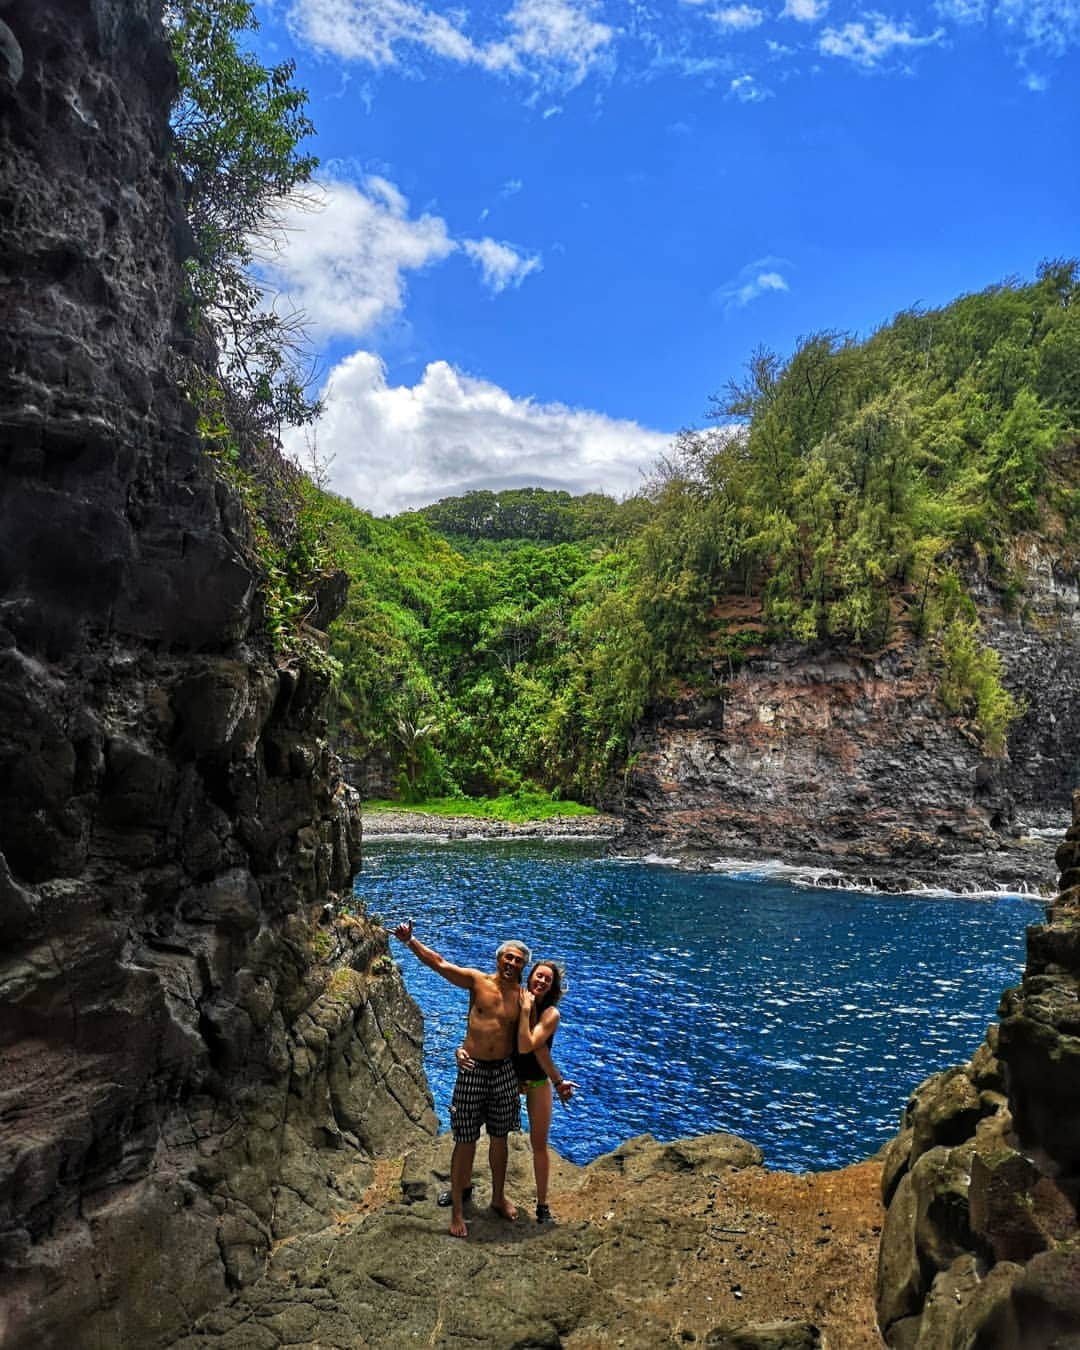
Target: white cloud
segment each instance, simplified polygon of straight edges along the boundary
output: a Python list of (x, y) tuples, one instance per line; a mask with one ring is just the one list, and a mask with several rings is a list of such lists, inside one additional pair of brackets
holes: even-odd
[(731, 80), (727, 97), (746, 103), (760, 102), (774, 96), (770, 89), (760, 87), (751, 74), (744, 74)]
[[(415, 386), (389, 386), (383, 362), (372, 352), (358, 351), (333, 368), (324, 392), (324, 409), (317, 431), (320, 455), (331, 464), (332, 488), (377, 514), (397, 512), (471, 490), (533, 485), (573, 492), (602, 491), (618, 496), (634, 491), (670, 446), (671, 436), (591, 412), (515, 398), (493, 383), (465, 375), (444, 362), (430, 363)], [(303, 455), (304, 433), (295, 429), (287, 435), (287, 448)]]
[(394, 185), (380, 177), (366, 177), (361, 186), (334, 179), (315, 186), (316, 210), (288, 201), (280, 214), (286, 235), (259, 268), (264, 281), (302, 311), (311, 330), (318, 335), (362, 335), (401, 309), (404, 302), (405, 274), (447, 258), (457, 247), (441, 218), (427, 214), (410, 220), (407, 201)]
[(541, 260), (535, 255), (523, 254), (507, 243), (501, 243), (489, 238), (478, 240), (465, 239), (461, 245), (467, 255), (480, 266), (484, 282), (497, 294), (510, 286), (518, 287), (527, 275), (542, 268)]
[(465, 13), (459, 9), (440, 14), (417, 0), (292, 0), (288, 19), (295, 35), (319, 50), (379, 67), (397, 64), (403, 51), (417, 51), (462, 65), (475, 65), (489, 71), (530, 77), (541, 83), (574, 87), (604, 58), (615, 34), (611, 28), (595, 19), (596, 0), (518, 0), (501, 20), (501, 34), (486, 41), (475, 40), (464, 31)]
[(765, 294), (776, 292), (788, 292), (789, 286), (786, 279), (778, 269), (787, 265), (783, 259), (766, 256), (745, 265), (736, 276), (715, 290), (712, 298), (726, 309), (742, 308)]
[(788, 17), (800, 22), (814, 22), (823, 17), (828, 8), (828, 0), (786, 0), (785, 4), (780, 17)]
[(284, 232), (276, 246), (262, 257), (258, 270), (269, 291), (278, 293), (290, 308), (301, 312), (313, 337), (362, 336), (399, 312), (405, 303), (406, 274), (442, 261), (460, 250), (479, 265), (484, 282), (496, 293), (519, 285), (526, 276), (541, 269), (541, 258), (502, 241), (453, 239), (443, 218), (427, 213), (411, 219), (408, 202), (394, 184), (380, 176), (367, 176), (359, 185), (335, 179), (316, 184), (311, 205), (289, 200), (279, 212)]
[(736, 31), (744, 31), (752, 29), (758, 26), (763, 22), (764, 16), (763, 12), (746, 4), (740, 4), (715, 11), (711, 16), (719, 26)]
[(987, 0), (937, 0), (935, 7), (938, 14), (943, 18), (963, 25), (984, 22), (987, 17), (988, 9)]
[(1032, 62), (1042, 66), (1047, 60), (1061, 59), (1080, 44), (1080, 0), (936, 0), (935, 8), (940, 17), (959, 26), (991, 25), (1003, 32), (1007, 46), (1018, 59), (1025, 87), (1031, 92), (1042, 93), (1049, 87), (1049, 80), (1044, 71), (1032, 68)]
[(1076, 0), (999, 0), (994, 9), (995, 17), (1003, 23), (1019, 38), (1023, 55), (1032, 51), (1058, 58), (1080, 43), (1080, 3)]
[(880, 13), (866, 14), (866, 22), (849, 22), (840, 29), (825, 29), (817, 45), (823, 54), (845, 58), (866, 69), (873, 69), (885, 58), (897, 51), (906, 51), (941, 42), (943, 35), (942, 29), (921, 37), (911, 31), (909, 24), (898, 25)]
[(417, 45), (444, 58), (465, 63), (476, 59), (476, 50), (470, 40), (446, 18), (411, 0), (295, 0), (288, 14), (295, 33), (321, 50), (377, 66), (396, 64), (396, 47), (407, 44)]
[(500, 195), (505, 198), (515, 195), (521, 191), (524, 185), (522, 180), (514, 178), (506, 181), (502, 186), (500, 190)]
[(612, 28), (591, 18), (599, 7), (591, 0), (582, 0), (577, 5), (570, 0), (518, 0), (506, 18), (513, 32), (510, 39), (489, 49), (494, 68), (498, 68), (498, 54), (504, 47), (512, 54), (511, 67), (516, 68), (523, 62), (544, 69), (558, 68), (564, 71), (572, 84), (579, 83), (599, 58), (613, 37)]

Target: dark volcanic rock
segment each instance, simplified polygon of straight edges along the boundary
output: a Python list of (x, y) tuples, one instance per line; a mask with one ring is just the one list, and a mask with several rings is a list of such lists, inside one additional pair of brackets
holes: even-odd
[(929, 651), (903, 635), (877, 655), (784, 643), (749, 654), (737, 673), (717, 669), (723, 696), (687, 696), (657, 707), (639, 730), (635, 756), (618, 804), (627, 819), (624, 842), (641, 850), (677, 851), (688, 860), (776, 858), (892, 887), (922, 883), (961, 889), (993, 885), (1050, 888), (1054, 874), (1044, 843), (1022, 837), (1018, 822), (1024, 811), (1065, 815), (1080, 745), (1080, 584), (1072, 571), (1045, 585), (1042, 555), (1030, 548), (1015, 564), (1028, 567), (1029, 590), (1022, 615), (1006, 616), (978, 576), (972, 585), (983, 600), (984, 635), (1002, 653), (1006, 681), (1026, 698), (1027, 712), (1013, 728), (1006, 760), (988, 760), (972, 727), (942, 709)]
[[(174, 74), (152, 0), (7, 0), (0, 30), (0, 394), (0, 1338), (6, 1347), (156, 1346), (264, 1267), (272, 1243), (352, 1201), (370, 1179), (372, 1152), (428, 1133), (435, 1124), (420, 1066), (421, 1021), (391, 966), (375, 962), (386, 942), (360, 921), (325, 921), (349, 890), (359, 851), (359, 813), (321, 736), (322, 683), (273, 659), (260, 620), (261, 573), (240, 505), (205, 460), (174, 375), (173, 348), (189, 341), (177, 303), (178, 245), (187, 235), (165, 154)], [(329, 583), (319, 603), (330, 615), (341, 598)]]
[(1080, 888), (1070, 884), (1080, 839), (1080, 791), (1073, 792), (1074, 822), (1058, 852), (1063, 889), (1047, 911), (1047, 924), (1029, 929), (1027, 966), (1021, 985), (1004, 993), (997, 1023), (969, 1065), (938, 1075), (921, 1085), (906, 1109), (901, 1132), (888, 1148), (882, 1187), (888, 1207), (879, 1262), (877, 1306), (881, 1326), (889, 1346), (950, 1350), (976, 1345), (1012, 1350), (1044, 1350), (1073, 1343), (1080, 1331), (1080, 949), (1071, 939), (1080, 918)]

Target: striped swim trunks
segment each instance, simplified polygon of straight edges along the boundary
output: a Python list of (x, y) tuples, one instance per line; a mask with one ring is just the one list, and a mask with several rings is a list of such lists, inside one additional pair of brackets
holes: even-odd
[(517, 1080), (512, 1057), (501, 1060), (474, 1060), (474, 1069), (459, 1068), (450, 1107), (451, 1132), (455, 1142), (476, 1142), (483, 1125), (491, 1138), (506, 1137), (511, 1131), (520, 1129), (520, 1106)]

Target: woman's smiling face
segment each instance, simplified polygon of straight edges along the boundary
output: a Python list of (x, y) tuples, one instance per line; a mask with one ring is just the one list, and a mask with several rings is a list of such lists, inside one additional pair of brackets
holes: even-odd
[(546, 965), (538, 965), (533, 971), (529, 978), (528, 985), (529, 990), (537, 997), (542, 997), (551, 987), (554, 977), (552, 969)]

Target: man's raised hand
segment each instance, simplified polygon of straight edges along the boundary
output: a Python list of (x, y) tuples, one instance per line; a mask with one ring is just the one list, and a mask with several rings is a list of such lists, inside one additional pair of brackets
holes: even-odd
[(404, 943), (408, 943), (411, 939), (413, 935), (413, 919), (408, 919), (397, 924), (393, 930), (394, 936)]

